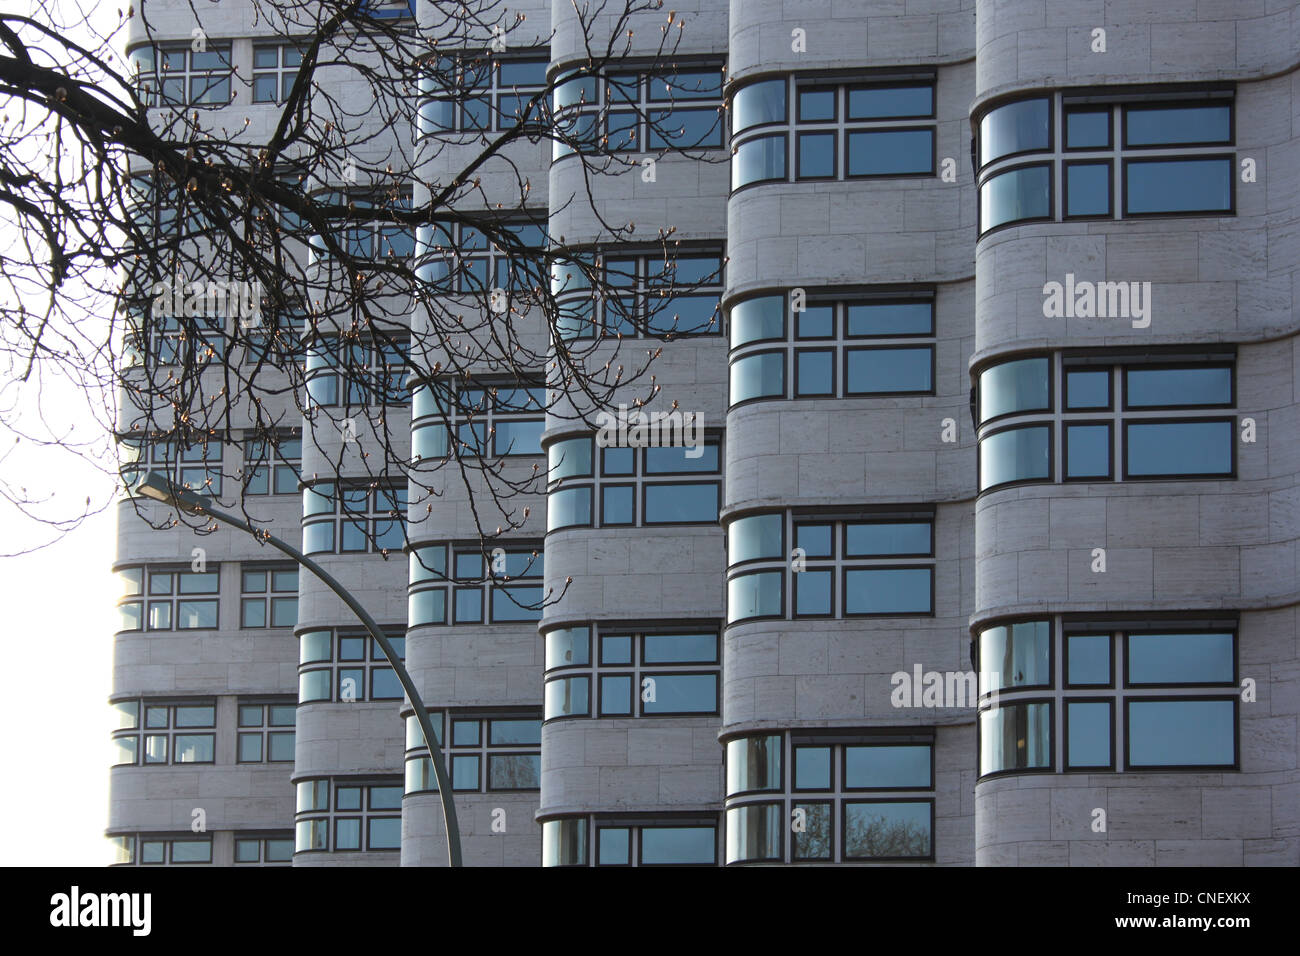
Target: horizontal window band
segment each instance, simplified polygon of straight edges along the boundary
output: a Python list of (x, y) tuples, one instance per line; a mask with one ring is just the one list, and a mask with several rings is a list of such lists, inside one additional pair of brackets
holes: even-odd
[(1193, 364), (1230, 363), (1237, 359), (1237, 350), (1235, 346), (1225, 346), (1212, 351), (1196, 351), (1153, 349), (1129, 349), (1100, 352), (1090, 350), (1080, 351), (1062, 350), (1061, 355), (1063, 367), (1102, 366), (1149, 364)]
[(1171, 103), (1204, 101), (1208, 100), (1232, 102), (1235, 98), (1235, 89), (1231, 86), (1214, 85), (1198, 88), (1171, 90), (1166, 87), (1155, 88), (1119, 87), (1104, 91), (1076, 92), (1065, 91), (1062, 95), (1062, 104), (1066, 107), (1078, 105), (1122, 105), (1134, 103)]

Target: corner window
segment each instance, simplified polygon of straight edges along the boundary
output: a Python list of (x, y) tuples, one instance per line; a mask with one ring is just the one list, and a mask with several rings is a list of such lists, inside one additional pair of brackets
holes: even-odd
[(112, 734), (116, 752), (115, 765), (211, 764), (215, 762), (216, 712), (215, 702), (210, 699), (188, 699), (181, 702), (145, 698), (116, 704), (120, 727)]
[(303, 492), (303, 550), (306, 554), (331, 553), (380, 553), (384, 555), (401, 549), (405, 543), (407, 488), (340, 485), (330, 482), (323, 482), (306, 487)]
[(621, 817), (611, 814), (556, 819), (543, 822), (543, 866), (717, 866), (719, 855), (717, 818), (712, 815), (684, 814)]
[(542, 454), (540, 439), (545, 426), (546, 390), (543, 386), (521, 386), (513, 383), (495, 385), (486, 382), (470, 387), (453, 387), (446, 383), (414, 385), (412, 399), (412, 456), (417, 461), (441, 461), (450, 455), (483, 457), (538, 456)]
[[(494, 714), (452, 710), (429, 712), (455, 792), (515, 792), (540, 790), (542, 716), (536, 711), (513, 711)], [(414, 715), (406, 717), (405, 793), (437, 792), (438, 784), (426, 751), (424, 736), (417, 719)]]
[(546, 597), (544, 593), (544, 556), (540, 547), (522, 546), (495, 548), (485, 554), (479, 546), (444, 544), (420, 545), (411, 552), (408, 599), (408, 626), (455, 624), (492, 624), (540, 621)]
[(545, 121), (548, 111), (544, 93), (549, 59), (545, 56), (518, 56), (491, 58), (464, 55), (438, 57), (420, 79), (419, 131), (423, 135), (435, 135), (442, 132), (479, 133), (499, 132), (511, 129), (526, 121), (535, 125)]
[[(402, 700), (403, 691), (395, 673), (378, 643), (366, 633), (325, 630), (303, 632), (299, 637), (299, 703)], [(404, 659), (405, 633), (388, 633), (387, 637), (399, 655)]]
[(231, 44), (209, 42), (201, 52), (187, 46), (138, 47), (131, 52), (130, 59), (134, 68), (137, 92), (144, 105), (154, 107), (224, 106), (231, 101)]
[(214, 629), (218, 627), (219, 568), (209, 564), (207, 570), (199, 571), (152, 567), (125, 568), (119, 571), (125, 595), (119, 602), (120, 630), (166, 631), (171, 630)]
[[(557, 301), (556, 335), (565, 340), (588, 338), (649, 338), (671, 341), (682, 336), (716, 335), (721, 333), (719, 306), (724, 280), (722, 251), (715, 248), (684, 249), (668, 255), (662, 250), (640, 252), (605, 249), (592, 254), (590, 260), (580, 265), (571, 261), (557, 263), (552, 271), (552, 289)], [(602, 295), (593, 295), (589, 273), (601, 275)]]
[(297, 785), (297, 811), (295, 817), (295, 850), (300, 853), (319, 851), (346, 852), (400, 850), (402, 783), (387, 778), (375, 781), (345, 777), (300, 781)]

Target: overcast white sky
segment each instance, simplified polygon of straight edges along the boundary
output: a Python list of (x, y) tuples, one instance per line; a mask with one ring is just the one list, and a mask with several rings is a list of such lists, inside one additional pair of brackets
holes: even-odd
[[(107, 700), (111, 687), (116, 580), (109, 570), (115, 554), (115, 511), (111, 506), (47, 548), (18, 557), (0, 558), (0, 599), (7, 675), (0, 698), (0, 718), (7, 730), (4, 785), (0, 787), (0, 865), (105, 865), (112, 856), (103, 832), (107, 822), (111, 718)], [(32, 495), (47, 497), (46, 513), (63, 518), (79, 514), (87, 498), (99, 506), (112, 496), (113, 480), (101, 470), (83, 465), (66, 453), (17, 443), (12, 432), (0, 425), (0, 480), (25, 486)], [(75, 436), (103, 435), (103, 427), (91, 414), (84, 396), (65, 382), (41, 382), (41, 413), (52, 431), (72, 429)], [(51, 540), (51, 532), (0, 499), (0, 554), (17, 552)], [(58, 0), (66, 6), (68, 23), (80, 5), (93, 12), (97, 24), (115, 25), (118, 5)], [(5, 407), (6, 423), (17, 413), (27, 428), (35, 427), (36, 387), (23, 389), (17, 408)], [(40, 20), (31, 3), (21, 0), (29, 15)], [(7, 246), (14, 238), (11, 230), (0, 238)], [(14, 393), (5, 393), (3, 403), (9, 407)]]

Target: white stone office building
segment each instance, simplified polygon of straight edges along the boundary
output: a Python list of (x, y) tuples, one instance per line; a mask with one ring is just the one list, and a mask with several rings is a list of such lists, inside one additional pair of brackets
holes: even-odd
[[(406, 562), (344, 546), (343, 495), (309, 480), (331, 469), (318, 440), (264, 479), (271, 531), (302, 541), (404, 642), (406, 662), (443, 734), (468, 864), (529, 866), (778, 863), (974, 865), (1297, 865), (1300, 861), (1300, 631), (1300, 5), (1290, 0), (681, 0), (679, 50), (651, 71), (664, 11), (645, 17), (619, 76), (557, 91), (562, 105), (665, 99), (702, 156), (663, 155), (654, 130), (603, 116), (632, 156), (656, 156), (657, 173), (584, 178), (581, 160), (541, 144), (512, 147), (546, 231), (626, 264), (641, 302), (654, 284), (654, 246), (610, 247), (601, 221), (676, 228), (681, 272), (722, 278), (672, 307), (679, 322), (654, 366), (662, 407), (703, 416), (702, 449), (604, 447), (581, 421), (519, 395), (490, 413), (544, 465), (529, 520), (505, 548), (511, 584), (484, 574), (484, 556), (462, 491), (410, 504)], [(129, 584), (112, 696), (123, 714), (109, 828), (125, 863), (445, 864), (440, 798), (393, 677), (341, 602), (237, 533), (152, 532), (123, 505), (118, 564)], [(510, 44), (487, 83), (491, 96), (560, 75), (585, 57), (572, 3), (520, 0), (535, 47)], [(446, 454), (431, 416), (434, 383), (414, 383), (411, 453)], [(232, 1), (228, 49), (239, 76), (252, 74), (260, 28)], [(403, 537), (382, 519), (407, 490), (369, 490), (370, 532)], [(575, 293), (572, 336), (619, 319)], [(462, 101), (427, 110), (442, 131), (472, 122)], [(199, 467), (237, 474), (245, 448), (233, 443)], [(430, 159), (433, 175), (455, 169), (455, 149)], [(207, 548), (207, 572), (189, 570), (195, 544)], [(532, 614), (518, 607), (547, 593), (563, 595)], [(190, 831), (196, 807), (205, 809), (207, 834)], [(190, 36), (178, 3), (174, 41)]]

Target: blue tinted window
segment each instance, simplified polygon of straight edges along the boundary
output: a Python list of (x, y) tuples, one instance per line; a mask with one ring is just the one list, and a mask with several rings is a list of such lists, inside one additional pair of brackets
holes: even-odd
[(625, 715), (632, 713), (632, 677), (627, 675), (601, 676), (600, 681), (600, 708), (602, 714)]
[(813, 306), (806, 309), (796, 315), (796, 338), (829, 338), (834, 336), (835, 327), (834, 316), (834, 309), (830, 306)]
[(919, 130), (869, 131), (854, 131), (848, 133), (847, 175), (852, 176), (879, 176), (933, 173), (934, 130)]
[(624, 635), (606, 635), (601, 638), (601, 648), (600, 659), (602, 664), (630, 664), (632, 660), (632, 637)]
[(547, 507), (548, 531), (571, 526), (591, 525), (591, 488), (570, 488), (551, 492), (548, 496)]
[(608, 476), (633, 475), (635, 468), (635, 461), (636, 451), (632, 448), (603, 448), (602, 453), (602, 474)]
[(782, 597), (783, 575), (781, 571), (765, 571), (751, 574), (739, 575), (728, 580), (728, 621), (733, 622), (755, 617), (779, 616), (782, 612)]
[(931, 596), (932, 568), (882, 569), (849, 569), (845, 576), (845, 613), (850, 615), (859, 614), (926, 614), (932, 610)]
[(403, 695), (403, 690), (395, 672), (390, 668), (376, 668), (372, 673), (372, 684), (371, 699), (377, 700), (384, 699), (400, 699)]
[(1066, 430), (1066, 478), (1106, 477), (1110, 476), (1111, 428), (1108, 424), (1094, 425), (1067, 425)]
[(1190, 633), (1154, 634), (1132, 633), (1127, 638), (1128, 667), (1127, 680), (1130, 685), (1151, 684), (1187, 684), (1234, 683), (1234, 637), (1232, 633)]
[(848, 120), (931, 116), (933, 112), (933, 88), (929, 85), (902, 87), (879, 87), (850, 89), (848, 93)]
[(847, 336), (852, 337), (861, 337), (907, 335), (933, 335), (933, 305), (929, 302), (913, 303), (881, 303), (850, 305), (847, 310)]
[(1108, 408), (1110, 403), (1109, 390), (1110, 372), (1106, 370), (1067, 370), (1065, 374), (1066, 378), (1066, 408), (1072, 410)]
[(844, 804), (844, 858), (851, 859), (914, 857), (928, 857), (931, 852), (931, 804), (927, 802), (854, 802)]
[[(645, 474), (704, 473), (711, 473), (719, 470), (719, 448), (717, 444), (708, 444), (702, 446), (688, 447), (665, 446), (661, 447), (650, 446), (645, 449)], [(663, 427), (663, 434), (667, 435), (669, 427), (666, 423)]]
[(506, 87), (521, 86), (538, 86), (544, 84), (548, 62), (541, 60), (506, 60), (499, 63), (499, 81), (501, 85)]
[(798, 158), (797, 170), (799, 178), (830, 178), (836, 175), (836, 151), (837, 135), (831, 131), (824, 133), (802, 133), (797, 136)]
[(981, 231), (987, 231), (995, 227), (1013, 222), (1046, 218), (1050, 217), (1052, 209), (1050, 167), (1044, 165), (1017, 168), (991, 177), (981, 186), (979, 193)]
[(751, 183), (770, 180), (784, 180), (786, 176), (786, 135), (759, 136), (738, 146), (732, 156), (732, 188), (736, 189)]
[(1191, 107), (1127, 107), (1125, 111), (1126, 146), (1165, 146), (1210, 143), (1227, 143), (1231, 141), (1231, 118), (1229, 105)]
[(835, 119), (836, 109), (837, 90), (833, 88), (823, 89), (800, 90), (798, 94), (798, 120), (805, 122), (811, 122), (830, 121)]
[(928, 745), (912, 746), (846, 746), (845, 751), (845, 787), (853, 789), (873, 789), (896, 788), (925, 789), (931, 786), (931, 751)]
[[(677, 296), (660, 300), (653, 300), (647, 308), (646, 327), (649, 333), (658, 335), (679, 334), (705, 334), (717, 327), (718, 296), (705, 294)], [(632, 333), (630, 325), (624, 332)]]
[(540, 620), (542, 611), (540, 606), (543, 600), (543, 588), (539, 586), (526, 587), (522, 586), (496, 586), (492, 592), (492, 620), (497, 622), (530, 621)]
[(711, 827), (646, 827), (641, 830), (641, 863), (646, 865), (661, 864), (669, 865), (700, 864), (713, 864), (716, 860), (716, 841), (715, 830)]
[(601, 521), (605, 525), (631, 525), (635, 523), (634, 491), (633, 486), (606, 486), (601, 489), (602, 501)]
[(1125, 167), (1125, 210), (1130, 214), (1196, 212), (1226, 212), (1232, 209), (1233, 162), (1230, 158), (1216, 159), (1176, 159), (1153, 161), (1129, 161)]
[(1105, 216), (1111, 214), (1110, 194), (1111, 168), (1109, 163), (1068, 164), (1065, 168), (1066, 184), (1066, 216)]
[(979, 128), (979, 157), (981, 166), (1003, 156), (1026, 151), (1047, 149), (1050, 144), (1050, 112), (1047, 98), (1020, 101), (996, 108), (982, 118)]
[(585, 715), (589, 712), (588, 708), (590, 677), (574, 677), (550, 681), (545, 684), (544, 715), (546, 719), (565, 716)]
[(982, 439), (979, 446), (980, 491), (1013, 481), (1046, 479), (1050, 474), (1050, 429), (1045, 426), (1032, 426), (1006, 430)]
[(492, 790), (509, 790), (540, 789), (540, 754), (512, 754), (506, 755), (488, 754), (488, 774), (487, 789)]
[(630, 863), (630, 835), (631, 831), (627, 828), (600, 828), (598, 832), (598, 849), (597, 853), (598, 865), (626, 865)]
[(1072, 701), (1067, 703), (1067, 764), (1071, 767), (1106, 767), (1111, 765), (1111, 705), (1106, 702), (1082, 702)]
[(927, 522), (895, 523), (851, 523), (846, 525), (846, 556), (858, 556), (920, 554), (931, 554), (931, 525)]
[(782, 78), (764, 81), (746, 86), (735, 93), (732, 104), (732, 124), (733, 132), (738, 132), (760, 124), (783, 122), (786, 117), (786, 80)]
[(1073, 685), (1108, 685), (1111, 680), (1111, 636), (1106, 634), (1098, 635), (1072, 635), (1067, 638), (1067, 683)]
[(1049, 390), (1049, 366), (1047, 357), (1037, 357), (1002, 363), (984, 370), (978, 378), (979, 421), (983, 423), (1005, 414), (1050, 409), (1051, 401)]
[(1132, 476), (1227, 475), (1232, 473), (1233, 424), (1229, 422), (1171, 422), (1154, 424), (1126, 423), (1127, 473)]
[(1110, 144), (1111, 122), (1111, 110), (1108, 108), (1100, 111), (1069, 111), (1066, 115), (1065, 132), (1067, 148), (1107, 148)]
[(732, 406), (758, 397), (784, 397), (784, 377), (786, 361), (784, 353), (775, 352), (748, 356), (734, 361), (730, 367), (730, 380), (729, 397)]
[(713, 634), (648, 634), (643, 637), (643, 647), (642, 658), (645, 663), (675, 663), (716, 662), (718, 653), (717, 648), (717, 637)]
[(805, 790), (813, 789), (820, 790), (829, 790), (831, 785), (831, 747), (795, 747), (795, 788)]
[(784, 296), (764, 296), (741, 301), (730, 308), (730, 344), (733, 349), (748, 343), (762, 340), (779, 339), (784, 336), (784, 315), (785, 301)]
[(481, 589), (475, 588), (457, 588), (455, 594), (454, 613), (455, 623), (473, 623), (480, 622), (482, 618), (482, 598)]
[(854, 395), (918, 392), (932, 391), (933, 350), (930, 346), (913, 348), (851, 349), (846, 351), (846, 393)]
[(479, 790), (479, 780), (480, 758), (476, 755), (453, 755), (451, 762), (451, 773), (453, 790)]
[(806, 557), (832, 557), (832, 543), (833, 535), (832, 526), (828, 524), (817, 525), (796, 525), (795, 530), (795, 546), (804, 550)]
[(1131, 700), (1127, 702), (1128, 764), (1134, 767), (1157, 766), (1230, 766), (1235, 763), (1236, 751), (1235, 728), (1235, 703), (1231, 700), (1179, 701), (1145, 701)]
[(654, 700), (643, 700), (642, 713), (648, 715), (659, 713), (714, 713), (717, 709), (717, 674), (650, 674), (646, 676), (653, 680)]
[(813, 396), (832, 395), (834, 391), (834, 352), (827, 350), (802, 350), (796, 353), (796, 372), (795, 379), (797, 396)]
[(541, 455), (540, 437), (545, 425), (544, 421), (528, 422), (506, 421), (495, 422), (494, 451), (495, 455)]
[(643, 490), (645, 497), (645, 524), (697, 523), (711, 523), (717, 521), (719, 489), (716, 483), (696, 484), (646, 485)]
[(981, 675), (991, 690), (1032, 686), (1047, 685), (1052, 682), (1050, 652), (1051, 628), (1047, 621), (1027, 621), (1008, 626), (1001, 625), (986, 629), (979, 634), (979, 663)]
[(731, 522), (728, 531), (728, 560), (730, 564), (762, 558), (783, 558), (783, 531), (784, 523), (782, 514), (751, 515)]
[(1129, 407), (1194, 406), (1230, 405), (1232, 401), (1232, 369), (1228, 367), (1202, 367), (1198, 368), (1142, 369), (1127, 369), (1125, 377), (1126, 403)]
[(794, 577), (795, 587), (795, 613), (801, 615), (829, 615), (833, 613), (832, 598), (832, 582), (833, 572), (826, 570), (807, 570), (796, 573)]

